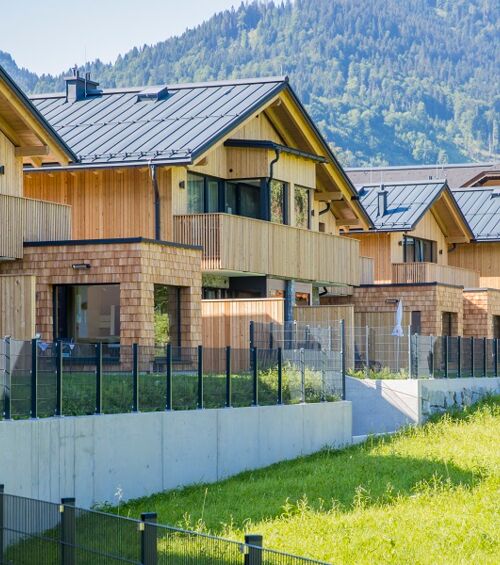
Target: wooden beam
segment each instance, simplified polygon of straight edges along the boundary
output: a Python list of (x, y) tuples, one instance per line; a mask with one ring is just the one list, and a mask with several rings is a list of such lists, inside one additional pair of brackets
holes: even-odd
[(342, 218), (338, 218), (337, 217), (336, 222), (338, 226), (356, 226), (363, 227), (361, 220), (357, 218), (353, 219)]
[(464, 236), (459, 236), (457, 237), (447, 237), (445, 238), (447, 243), (451, 244), (460, 243), (469, 243), (470, 239)]
[(50, 151), (48, 145), (42, 145), (38, 146), (23, 146), (15, 148), (15, 157), (23, 157), (40, 156), (49, 155)]
[(0, 129), (14, 145), (21, 145), (20, 139), (16, 131), (7, 122), (1, 115), (0, 117)]
[(42, 165), (42, 160), (40, 157), (34, 156), (32, 156), (28, 158), (29, 160), (35, 168), (40, 168)]
[(325, 202), (332, 201), (340, 201), (344, 200), (344, 197), (341, 192), (334, 191), (324, 192), (320, 192), (316, 191), (314, 194), (314, 200), (317, 201)]

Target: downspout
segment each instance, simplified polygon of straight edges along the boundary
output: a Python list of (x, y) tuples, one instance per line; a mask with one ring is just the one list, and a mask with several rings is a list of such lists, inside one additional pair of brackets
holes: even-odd
[(270, 211), (271, 199), (271, 183), (273, 179), (274, 175), (274, 165), (280, 160), (281, 151), (279, 148), (275, 148), (275, 158), (270, 162), (269, 167), (269, 176), (267, 184), (266, 207), (266, 219), (270, 220), (271, 219), (269, 211)]
[(152, 183), (154, 194), (154, 205), (155, 227), (155, 240), (161, 240), (161, 224), (160, 201), (160, 197), (157, 180), (157, 174), (156, 165), (150, 163), (150, 171)]
[(326, 206), (323, 210), (319, 211), (318, 215), (320, 216), (330, 211), (331, 207), (331, 202), (327, 202), (326, 205)]

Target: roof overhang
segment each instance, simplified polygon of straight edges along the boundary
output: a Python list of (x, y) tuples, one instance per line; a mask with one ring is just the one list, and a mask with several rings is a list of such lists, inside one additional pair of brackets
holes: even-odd
[(25, 163), (31, 163), (35, 166), (39, 166), (45, 163), (59, 163), (64, 164), (77, 159), (71, 150), (42, 116), (31, 102), (0, 65), (0, 129), (15, 147), (16, 156), (22, 158)]
[(445, 185), (431, 207), (431, 211), (442, 231), (448, 243), (452, 244), (457, 243), (469, 243), (474, 237), (471, 229), (446, 182)]

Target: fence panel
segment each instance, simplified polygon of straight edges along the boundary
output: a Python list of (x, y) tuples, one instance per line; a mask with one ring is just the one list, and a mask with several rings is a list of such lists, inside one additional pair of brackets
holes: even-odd
[(176, 347), (172, 347), (172, 386), (173, 410), (192, 410), (198, 407), (198, 348)]
[(20, 419), (29, 418), (31, 414), (31, 394), (32, 344), (30, 341), (23, 341), (11, 340), (10, 344), (11, 396), (11, 414), (13, 419)]
[(227, 352), (225, 348), (203, 348), (203, 370), (204, 406), (207, 408), (223, 408), (226, 404), (226, 374)]
[(144, 412), (165, 410), (166, 406), (167, 378), (167, 350), (166, 346), (138, 346), (138, 404), (139, 410)]
[(111, 414), (131, 412), (133, 403), (133, 355), (132, 346), (127, 346), (115, 344), (103, 344), (102, 351), (102, 380), (103, 412)]
[(62, 394), (63, 414), (68, 416), (87, 415), (94, 414), (96, 410), (96, 365), (97, 349), (95, 344), (90, 344), (80, 343), (78, 344), (62, 342), (62, 364), (64, 377), (63, 381)]

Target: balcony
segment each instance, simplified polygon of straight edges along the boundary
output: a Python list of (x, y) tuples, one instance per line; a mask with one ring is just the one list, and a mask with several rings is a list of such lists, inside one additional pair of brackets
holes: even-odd
[(71, 206), (13, 196), (0, 194), (0, 223), (1, 227), (0, 248), (0, 259), (19, 259), (23, 257), (23, 243), (27, 241), (46, 241), (65, 240), (71, 238)]
[(461, 286), (468, 288), (480, 287), (480, 279), (479, 272), (463, 268), (426, 262), (414, 262), (410, 263), (392, 263), (392, 283), (405, 283), (410, 284), (436, 282), (446, 284)]
[(203, 246), (202, 270), (228, 274), (266, 275), (277, 277), (330, 284), (359, 285), (360, 277), (359, 244), (357, 240), (234, 215), (217, 213), (211, 214), (183, 215), (174, 217), (174, 238), (177, 242), (194, 245)]

